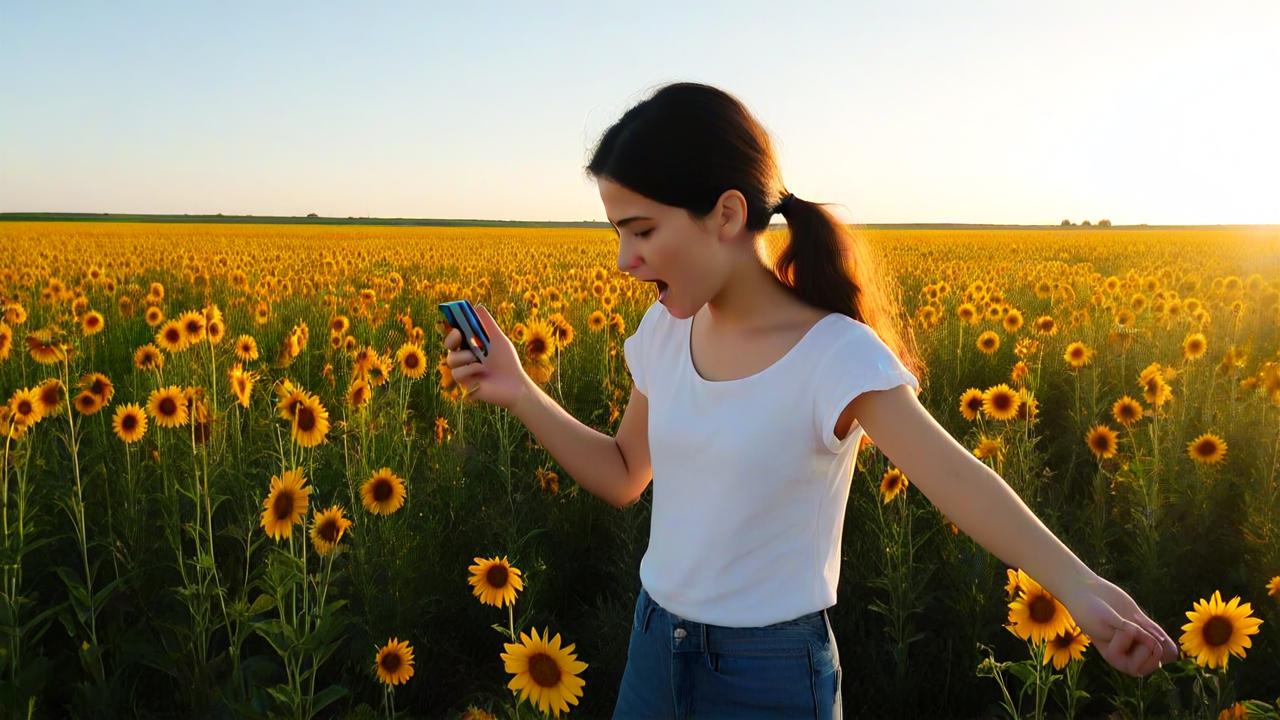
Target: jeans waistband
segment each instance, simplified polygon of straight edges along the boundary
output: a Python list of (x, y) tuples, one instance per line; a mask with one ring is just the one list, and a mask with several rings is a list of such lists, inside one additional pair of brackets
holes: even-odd
[(730, 627), (698, 622), (681, 617), (663, 608), (641, 586), (640, 595), (646, 628), (652, 622), (651, 613), (660, 612), (666, 615), (677, 637), (683, 640), (676, 643), (675, 651), (730, 651), (748, 649), (755, 653), (792, 652), (812, 640), (823, 641), (832, 633), (827, 610), (816, 611), (790, 620), (759, 627)]

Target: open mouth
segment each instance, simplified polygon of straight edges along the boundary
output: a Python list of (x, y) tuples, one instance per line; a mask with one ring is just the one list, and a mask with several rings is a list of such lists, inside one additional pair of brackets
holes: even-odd
[(661, 302), (665, 297), (669, 288), (668, 287), (667, 283), (661, 280), (655, 280), (653, 281), (656, 285), (658, 290), (659, 296), (658, 298)]

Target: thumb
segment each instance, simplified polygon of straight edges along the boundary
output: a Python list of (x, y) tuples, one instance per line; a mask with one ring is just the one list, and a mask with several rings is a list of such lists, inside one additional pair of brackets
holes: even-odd
[(496, 327), (495, 322), (487, 309), (484, 305), (477, 305), (475, 309), (477, 316), (480, 320), (482, 325), (487, 332), (495, 328)]

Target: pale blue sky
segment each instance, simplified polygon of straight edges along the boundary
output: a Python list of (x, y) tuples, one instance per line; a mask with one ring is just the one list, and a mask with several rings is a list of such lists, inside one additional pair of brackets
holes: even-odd
[(566, 220), (605, 219), (596, 186), (581, 171), (593, 142), (625, 109), (665, 81), (694, 80), (718, 85), (740, 97), (776, 138), (787, 186), (804, 199), (844, 204), (853, 222), (954, 222), (1041, 223), (1109, 217), (1115, 224), (1280, 223), (1280, 47), (1278, 2), (837, 2), (670, 2), (618, 3), (40, 2), (0, 0), (0, 211), (198, 213)]

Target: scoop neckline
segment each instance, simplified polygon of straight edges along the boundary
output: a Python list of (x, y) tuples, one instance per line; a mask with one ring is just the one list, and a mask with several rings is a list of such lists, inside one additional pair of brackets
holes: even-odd
[(771, 364), (753, 374), (740, 378), (724, 380), (710, 380), (701, 376), (692, 359), (692, 326), (695, 315), (684, 320), (686, 327), (684, 349), (685, 365), (691, 372), (697, 383), (709, 386), (726, 386), (751, 381), (768, 373), (777, 367), (784, 364), (792, 355), (796, 355), (799, 349), (814, 333), (817, 328), (832, 317), (842, 315), (837, 312), (831, 312), (814, 323), (790, 349)]

